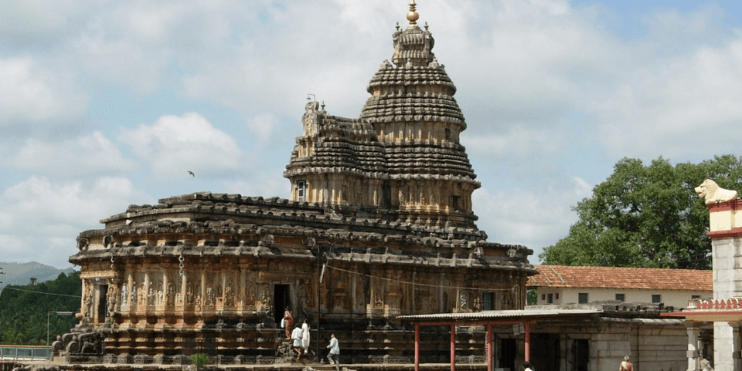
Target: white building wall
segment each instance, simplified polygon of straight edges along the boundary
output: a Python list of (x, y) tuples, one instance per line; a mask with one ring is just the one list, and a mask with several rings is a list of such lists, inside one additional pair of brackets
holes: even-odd
[[(625, 298), (625, 302), (648, 303), (652, 303), (652, 295), (660, 295), (660, 301), (666, 306), (672, 306), (676, 308), (684, 308), (688, 306), (688, 301), (695, 295), (702, 299), (708, 299), (713, 296), (713, 292), (709, 291), (664, 290), (622, 289), (582, 288), (553, 288), (541, 287), (537, 289), (538, 295), (538, 305), (556, 304), (557, 305), (574, 304), (578, 303), (579, 293), (588, 293), (588, 302), (612, 300), (616, 300), (616, 294), (624, 294)], [(552, 303), (548, 302), (549, 294), (552, 294)]]
[[(718, 238), (712, 240), (714, 291), (713, 298), (719, 300), (742, 296), (742, 269), (738, 269), (742, 264), (742, 238)], [(714, 322), (714, 369), (719, 370), (734, 370), (733, 328), (726, 322)]]

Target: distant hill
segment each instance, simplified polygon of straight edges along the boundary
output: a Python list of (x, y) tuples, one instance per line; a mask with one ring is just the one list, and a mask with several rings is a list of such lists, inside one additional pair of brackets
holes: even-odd
[(64, 273), (68, 275), (75, 270), (72, 267), (64, 269), (58, 269), (54, 267), (35, 262), (19, 263), (12, 263), (0, 262), (0, 267), (5, 275), (0, 275), (1, 286), (12, 285), (28, 285), (30, 281), (31, 277), (35, 277), (38, 283), (56, 279), (60, 273)]

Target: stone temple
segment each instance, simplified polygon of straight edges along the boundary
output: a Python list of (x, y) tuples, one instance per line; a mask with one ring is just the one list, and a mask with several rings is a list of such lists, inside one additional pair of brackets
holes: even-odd
[[(209, 350), (223, 364), (253, 364), (283, 362), (285, 337), (279, 324), (287, 307), (292, 309), (296, 323), (306, 319), (312, 327), (312, 350), (319, 343), (323, 355), (331, 331), (342, 343), (342, 363), (409, 362), (414, 335), (408, 323), (395, 318), (399, 315), (472, 312), (494, 309), (523, 309), (526, 301), (525, 284), (528, 276), (538, 273), (526, 258), (534, 252), (523, 246), (487, 242), (487, 234), (476, 227), (471, 195), (480, 186), (459, 137), (468, 125), (454, 97), (457, 89), (433, 53), (434, 39), (427, 26), (420, 28), (413, 0), (407, 17), (409, 25), (392, 33), (394, 49), (390, 61), (385, 59), (366, 87), (370, 95), (358, 118), (333, 117), (315, 100), (306, 105), (301, 131), (284, 174), (291, 184), (291, 199), (268, 198), (201, 192), (161, 199), (157, 205), (130, 206), (126, 211), (101, 220), (105, 228), (81, 232), (77, 240), (79, 252), (70, 257), (70, 262), (81, 267), (83, 283), (79, 326), (53, 343), (54, 354), (72, 363), (150, 363), (173, 364), (187, 363), (189, 354)], [(430, 328), (421, 346), (427, 362), (448, 362), (448, 332)], [(484, 355), (482, 348), (464, 346), (460, 354)]]

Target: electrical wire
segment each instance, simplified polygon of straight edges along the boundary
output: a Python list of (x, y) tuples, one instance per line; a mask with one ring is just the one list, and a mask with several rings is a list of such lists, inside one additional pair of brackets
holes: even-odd
[(423, 286), (437, 288), (445, 288), (456, 289), (471, 290), (480, 289), (490, 291), (510, 291), (511, 289), (480, 288), (474, 287), (447, 286), (445, 285), (435, 285), (412, 282), (393, 279), (384, 277), (374, 276), (363, 273), (358, 272), (330, 266), (331, 265), (326, 265), (326, 267), (335, 270), (357, 275), (368, 277), (374, 279), (384, 280), (394, 282), (405, 284), (409, 284), (417, 286)]
[(19, 291), (34, 293), (48, 295), (60, 296), (71, 297), (81, 298), (81, 296), (75, 295), (57, 294), (37, 291), (27, 290), (11, 287), (6, 286), (2, 289), (9, 289)]

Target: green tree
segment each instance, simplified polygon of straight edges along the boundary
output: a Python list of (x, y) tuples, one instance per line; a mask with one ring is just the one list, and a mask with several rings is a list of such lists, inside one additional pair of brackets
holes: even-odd
[(570, 227), (569, 235), (548, 248), (538, 257), (546, 264), (605, 266), (651, 267), (697, 269), (710, 269), (712, 265), (711, 258), (711, 241), (707, 235), (709, 220), (708, 211), (703, 200), (696, 195), (694, 189), (708, 178), (715, 180), (721, 188), (742, 190), (742, 158), (724, 154), (698, 164), (680, 163), (674, 166), (661, 156), (646, 167), (641, 160), (624, 158), (616, 163), (613, 174), (605, 181), (594, 188), (592, 197), (581, 200), (573, 209), (578, 214), (579, 220)]
[[(60, 317), (55, 315), (55, 311), (79, 311), (80, 306), (81, 282), (78, 271), (69, 275), (61, 273), (56, 280), (44, 282), (34, 286), (6, 286), (0, 294), (0, 341), (4, 343), (35, 344), (46, 342), (47, 320), (49, 321), (50, 339), (67, 332), (74, 326), (75, 321), (74, 317)], [(47, 318), (48, 313), (52, 314)]]

